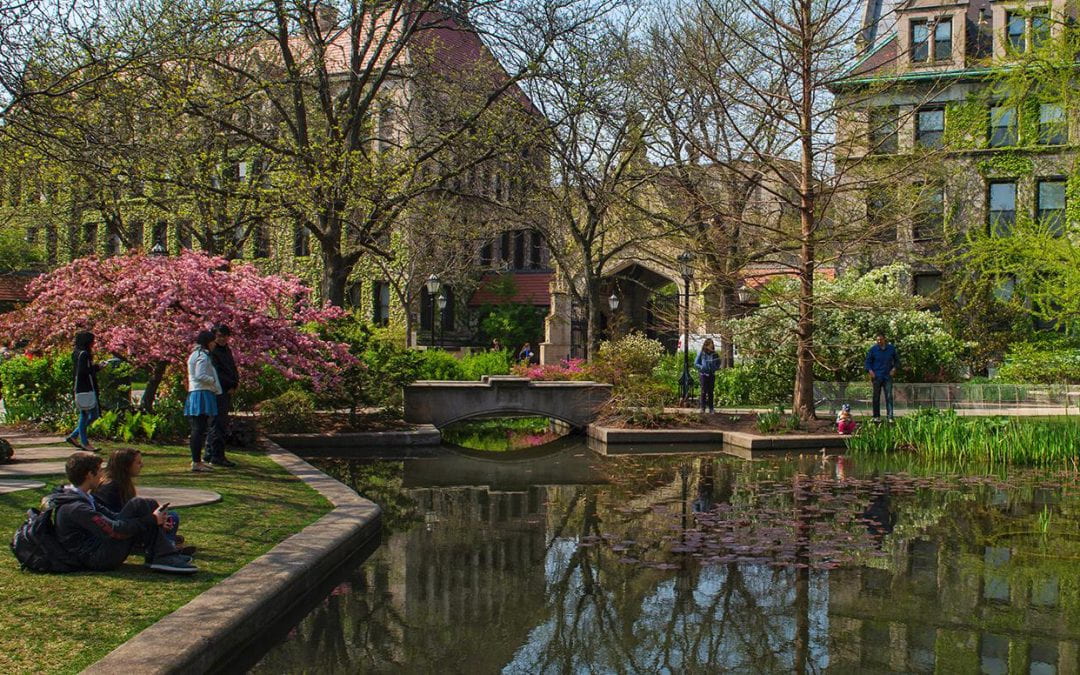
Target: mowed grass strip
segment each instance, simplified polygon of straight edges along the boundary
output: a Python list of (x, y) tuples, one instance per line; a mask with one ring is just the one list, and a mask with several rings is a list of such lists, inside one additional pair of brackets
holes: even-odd
[[(145, 570), (141, 554), (133, 555), (119, 570), (107, 573), (39, 574), (21, 571), (8, 546), (0, 555), (0, 673), (79, 672), (146, 627), (175, 610), (329, 511), (333, 506), (319, 494), (260, 452), (229, 452), (229, 457), (240, 465), (233, 469), (217, 469), (207, 474), (191, 474), (187, 447), (103, 444), (99, 447), (104, 458), (115, 447), (138, 447), (144, 454), (144, 470), (136, 484), (214, 490), (224, 497), (220, 503), (179, 509), (186, 543), (199, 547), (195, 560), (201, 571), (193, 576), (168, 575)], [(0, 531), (8, 542), (29, 508), (38, 506), (42, 497), (65, 480), (61, 475), (38, 479), (47, 484), (47, 488), (0, 495)]]

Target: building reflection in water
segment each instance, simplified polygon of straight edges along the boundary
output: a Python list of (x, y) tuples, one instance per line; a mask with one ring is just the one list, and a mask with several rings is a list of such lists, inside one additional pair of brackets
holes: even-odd
[[(746, 497), (762, 473), (799, 483), (808, 467), (763, 468), (712, 458), (637, 459), (614, 462), (571, 448), (553, 461), (518, 464), (463, 457), (395, 463), (375, 471), (354, 465), (341, 475), (363, 492), (381, 491), (391, 529), (382, 546), (256, 666), (256, 672), (794, 672), (1076, 672), (1080, 571), (1058, 559), (1033, 560), (1030, 540), (1002, 535), (1009, 525), (1048, 513), (1064, 524), (1058, 491), (972, 500), (935, 495), (927, 499), (878, 493), (861, 507), (864, 525), (886, 555), (869, 564), (826, 571), (739, 563), (703, 565), (685, 558), (665, 569), (626, 564), (618, 542), (661, 548), (676, 522), (677, 536), (694, 529), (694, 514)], [(798, 528), (800, 496), (790, 502)]]

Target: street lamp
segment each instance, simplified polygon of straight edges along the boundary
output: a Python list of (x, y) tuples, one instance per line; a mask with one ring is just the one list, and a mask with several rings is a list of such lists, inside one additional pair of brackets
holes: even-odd
[(689, 315), (690, 311), (689, 300), (690, 283), (693, 278), (692, 262), (694, 257), (690, 251), (685, 251), (677, 257), (680, 273), (684, 282), (684, 300), (683, 304), (684, 318), (683, 345), (684, 364), (680, 385), (680, 393), (684, 406), (691, 400), (693, 385), (690, 373), (688, 352), (689, 344)]
[(436, 321), (435, 310), (436, 298), (439, 293), (441, 286), (441, 282), (439, 278), (436, 274), (432, 273), (428, 278), (426, 282), (426, 286), (429, 296), (430, 326), (430, 347), (434, 348), (435, 336), (435, 319)]
[(620, 300), (616, 294), (612, 293), (608, 300), (609, 300), (609, 306), (613, 314), (618, 308)]
[(746, 285), (742, 285), (737, 290), (737, 300), (739, 304), (745, 305), (750, 303), (753, 296), (751, 289)]
[(439, 310), (440, 325), (439, 334), (439, 347), (440, 349), (444, 348), (444, 329), (445, 325), (444, 316), (444, 310), (447, 308), (448, 300), (445, 292), (439, 295), (437, 302)]

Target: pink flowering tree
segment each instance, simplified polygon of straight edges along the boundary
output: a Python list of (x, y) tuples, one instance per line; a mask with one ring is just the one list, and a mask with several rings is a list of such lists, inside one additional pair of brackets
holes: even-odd
[(28, 288), (32, 301), (18, 311), (0, 316), (0, 333), (11, 343), (26, 340), (34, 351), (69, 348), (77, 331), (88, 330), (96, 335), (95, 349), (98, 354), (112, 353), (148, 370), (150, 375), (142, 406), (151, 410), (157, 389), (169, 368), (182, 373), (198, 332), (220, 322), (229, 326), (235, 335), (230, 345), (240, 370), (263, 365), (273, 366), (289, 379), (310, 378), (317, 388), (331, 384), (342, 367), (355, 361), (343, 344), (325, 341), (308, 328), (313, 324), (341, 316), (339, 308), (317, 308), (311, 303), (310, 290), (296, 278), (261, 274), (253, 265), (185, 250), (179, 257), (156, 257), (137, 252), (114, 258), (82, 258), (34, 280)]

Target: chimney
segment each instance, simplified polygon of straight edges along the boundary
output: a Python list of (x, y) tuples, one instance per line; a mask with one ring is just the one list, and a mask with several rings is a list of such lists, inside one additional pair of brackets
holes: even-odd
[(319, 32), (325, 35), (338, 26), (338, 12), (337, 8), (331, 5), (323, 4), (323, 2), (317, 2), (314, 9), (316, 22)]

